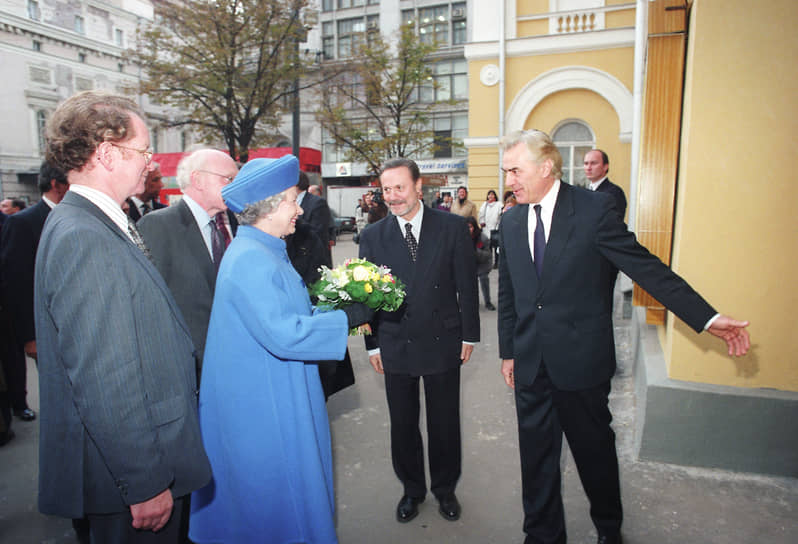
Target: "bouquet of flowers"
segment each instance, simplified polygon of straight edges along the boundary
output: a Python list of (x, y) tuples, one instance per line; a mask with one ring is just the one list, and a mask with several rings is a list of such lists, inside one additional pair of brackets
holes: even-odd
[[(317, 300), (317, 307), (329, 310), (341, 309), (357, 302), (365, 304), (376, 311), (381, 310), (391, 312), (396, 311), (405, 300), (405, 288), (400, 279), (393, 276), (389, 268), (376, 265), (364, 259), (348, 259), (341, 265), (333, 269), (324, 266), (320, 268), (321, 278), (308, 288), (311, 296)], [(366, 325), (367, 330), (365, 334), (370, 334), (370, 328)], [(349, 334), (356, 334), (360, 331), (356, 329)]]

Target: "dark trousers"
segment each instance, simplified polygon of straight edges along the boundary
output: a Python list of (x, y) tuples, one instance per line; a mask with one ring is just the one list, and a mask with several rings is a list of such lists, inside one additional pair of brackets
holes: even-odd
[(524, 544), (566, 543), (565, 521), (561, 491), (560, 463), (563, 432), (567, 439), (584, 489), (590, 504), (590, 514), (599, 535), (619, 536), (622, 518), (618, 465), (615, 447), (615, 435), (610, 426), (611, 416), (608, 406), (609, 382), (589, 389), (577, 391), (560, 391), (552, 384), (546, 371), (545, 364), (541, 364), (540, 370), (533, 384), (525, 386), (516, 383), (515, 394), (518, 420), (522, 475), (522, 488), (524, 512), (524, 531), (528, 534)]
[(129, 510), (121, 513), (111, 514), (88, 514), (91, 544), (177, 544), (179, 540), (179, 529), (183, 512), (184, 497), (175, 499), (171, 517), (165, 526), (158, 532), (133, 529), (132, 524), (132, 517)]
[(26, 397), (26, 375), (27, 365), (23, 347), (17, 340), (12, 321), (11, 321), (6, 310), (0, 310), (0, 351), (3, 366), (8, 394), (12, 409), (17, 412), (28, 408)]
[(486, 274), (479, 275), (478, 278), (483, 297), (484, 302), (486, 305), (491, 304), (490, 289), (490, 284), (489, 273), (484, 273)]
[[(430, 467), (430, 490), (437, 498), (453, 493), (461, 473), (461, 444), (459, 407), (460, 381), (460, 366), (443, 373), (423, 376), (426, 410), (429, 461)], [(385, 372), (386, 391), (391, 423), (391, 447), (393, 464), (396, 475), (403, 484), (405, 495), (422, 499), (427, 493), (423, 449), (423, 442), (419, 428), (420, 404), (420, 377)]]

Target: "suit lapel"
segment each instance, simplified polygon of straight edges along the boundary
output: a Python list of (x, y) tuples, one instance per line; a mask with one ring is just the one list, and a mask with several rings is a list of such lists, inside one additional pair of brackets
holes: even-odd
[(188, 206), (182, 199), (176, 206), (184, 233), (181, 239), (185, 240), (187, 247), (187, 254), (196, 262), (196, 266), (200, 267), (212, 294), (215, 287), (216, 272), (213, 262), (201, 233), (201, 229)]
[(549, 237), (547, 242), (544, 260), (543, 273), (541, 284), (545, 287), (546, 281), (550, 277), (568, 242), (575, 227), (573, 220), (574, 212), (572, 193), (572, 188), (561, 181), (560, 187), (553, 214)]
[(178, 322), (188, 336), (192, 336), (183, 318), (182, 314), (176, 304), (170, 291), (161, 275), (152, 263), (122, 230), (98, 207), (86, 198), (69, 190), (60, 205), (65, 203), (74, 205), (92, 216), (102, 223), (108, 230), (127, 244), (133, 257), (141, 266), (160, 290), (163, 296), (169, 305)]
[[(534, 266), (531, 249), (529, 245), (528, 227), (529, 205), (518, 205), (512, 213), (508, 213), (502, 220), (507, 222), (504, 238), (504, 244), (507, 249), (506, 253), (508, 260), (508, 265), (511, 271), (515, 270), (514, 276), (518, 277), (523, 284), (528, 285), (530, 290), (537, 292), (539, 285), (538, 278)], [(516, 262), (510, 261), (512, 255), (517, 255), (521, 258)]]
[[(412, 266), (414, 278), (424, 278), (428, 269), (432, 266), (437, 250), (435, 240), (441, 233), (441, 227), (439, 219), (434, 212), (427, 208), (425, 208), (423, 213), (422, 226), (418, 241), (417, 256), (416, 263)], [(409, 250), (407, 250), (408, 256), (408, 262), (411, 262), (409, 256)], [(403, 237), (403, 241), (406, 249), (407, 244)]]

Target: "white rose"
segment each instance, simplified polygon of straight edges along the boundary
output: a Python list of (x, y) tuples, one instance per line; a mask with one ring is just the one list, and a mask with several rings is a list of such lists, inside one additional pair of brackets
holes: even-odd
[(355, 281), (365, 281), (369, 279), (370, 273), (368, 269), (362, 266), (356, 266), (352, 272), (352, 276)]

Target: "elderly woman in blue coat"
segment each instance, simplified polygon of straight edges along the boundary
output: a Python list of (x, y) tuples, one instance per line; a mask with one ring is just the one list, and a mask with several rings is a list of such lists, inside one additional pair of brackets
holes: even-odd
[(278, 159), (255, 159), (247, 163), (222, 193), (228, 207), (236, 213), (241, 226), (225, 254), (218, 273), (204, 359), (199, 411), (203, 442), (213, 470), (212, 483), (192, 495), (189, 537), (196, 543), (292, 543), (325, 544), (336, 543), (330, 431), (324, 396), (316, 365), (304, 361), (343, 359), (349, 328), (368, 321), (373, 311), (362, 305), (354, 305), (344, 311), (317, 312), (311, 304), (305, 285), (289, 261), (283, 237), (293, 232), (301, 209), (297, 202), (298, 160), (291, 155)]

